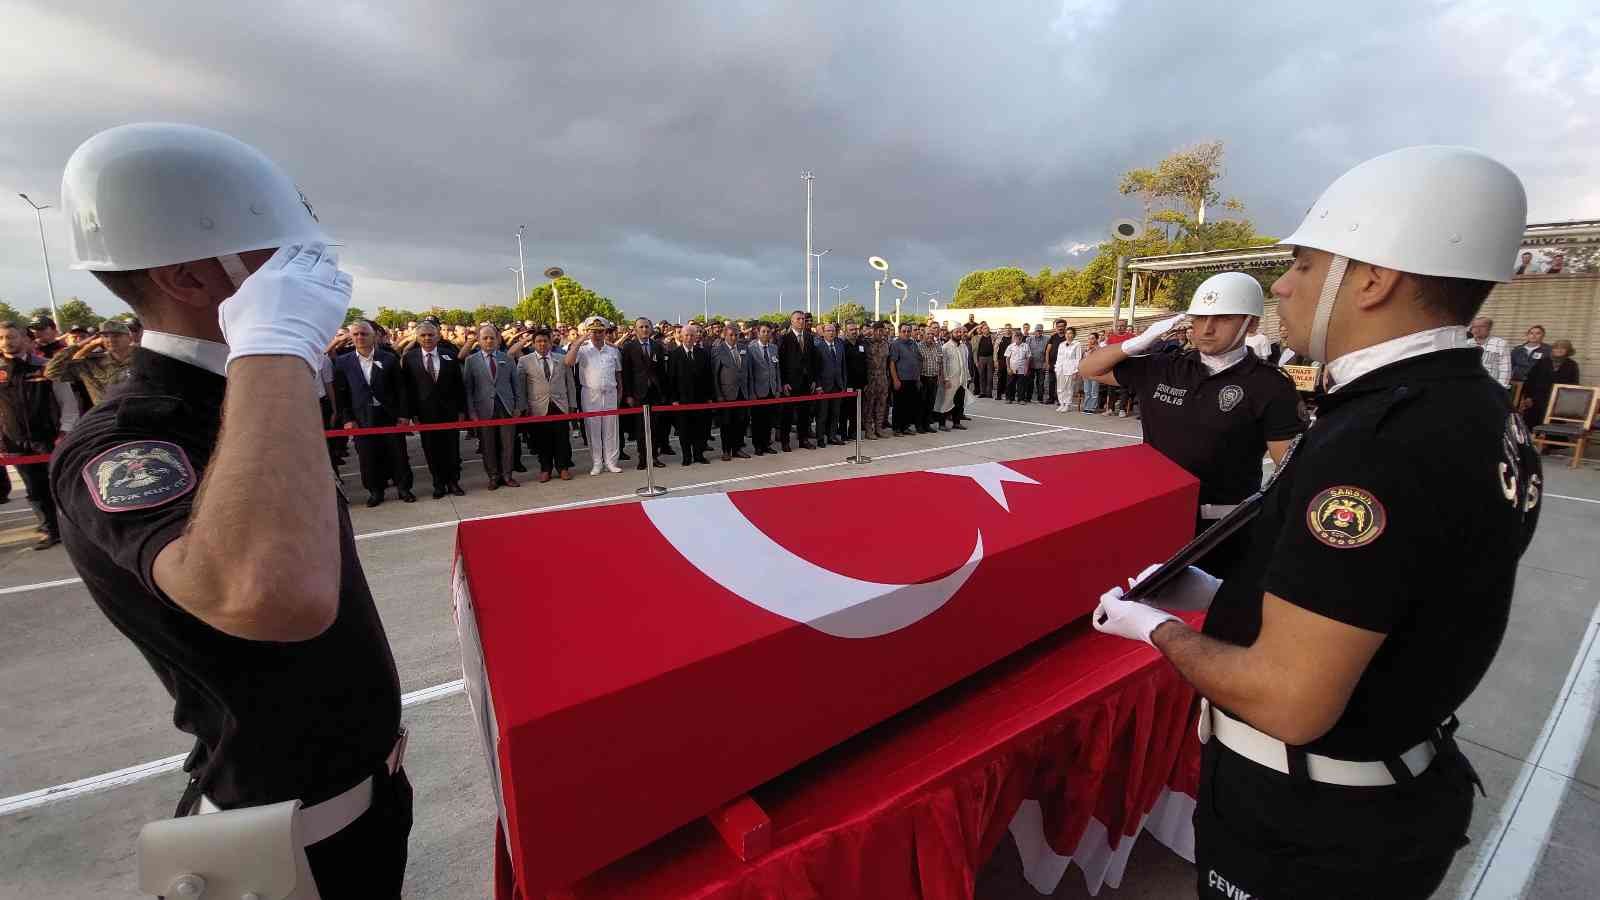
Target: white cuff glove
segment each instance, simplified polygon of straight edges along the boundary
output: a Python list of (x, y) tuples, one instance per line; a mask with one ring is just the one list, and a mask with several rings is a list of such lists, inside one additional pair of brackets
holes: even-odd
[(1156, 323), (1137, 336), (1121, 343), (1120, 346), (1128, 356), (1139, 356), (1148, 353), (1163, 336), (1175, 328), (1187, 317), (1184, 313)]
[(339, 270), (337, 252), (322, 243), (283, 246), (255, 273), (246, 278), (234, 295), (219, 306), (219, 323), (230, 350), (228, 363), (245, 356), (268, 355), (294, 356), (303, 359), (315, 374), (319, 369), (321, 356), (342, 322), (352, 297), (353, 277)]
[(1120, 587), (1115, 587), (1101, 595), (1100, 602), (1093, 615), (1092, 621), (1096, 630), (1132, 640), (1138, 640), (1151, 643), (1150, 635), (1158, 627), (1168, 621), (1179, 621), (1176, 616), (1141, 602), (1122, 599), (1125, 591)]
[[(1166, 610), (1191, 611), (1208, 609), (1222, 581), (1202, 570), (1190, 565), (1148, 601)], [(1160, 568), (1160, 564), (1153, 564), (1130, 581), (1130, 588), (1135, 586)]]

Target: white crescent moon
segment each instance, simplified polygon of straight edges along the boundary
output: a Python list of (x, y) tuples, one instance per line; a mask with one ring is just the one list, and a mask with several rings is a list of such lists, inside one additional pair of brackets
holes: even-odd
[(640, 505), (662, 536), (695, 567), (722, 586), (760, 608), (839, 638), (864, 638), (880, 636), (907, 627), (939, 609), (965, 584), (984, 556), (981, 531), (965, 565), (937, 581), (913, 584), (878, 583), (851, 578), (815, 565), (772, 540), (743, 515), (724, 492), (687, 497), (652, 500)]

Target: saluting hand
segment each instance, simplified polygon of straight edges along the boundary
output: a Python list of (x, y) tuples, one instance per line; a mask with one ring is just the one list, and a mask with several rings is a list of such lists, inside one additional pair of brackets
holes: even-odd
[(303, 359), (314, 373), (319, 369), (321, 355), (343, 320), (353, 292), (353, 277), (339, 270), (337, 251), (320, 241), (281, 247), (219, 307), (219, 323), (230, 350), (228, 362), (245, 356), (262, 355), (294, 356)]

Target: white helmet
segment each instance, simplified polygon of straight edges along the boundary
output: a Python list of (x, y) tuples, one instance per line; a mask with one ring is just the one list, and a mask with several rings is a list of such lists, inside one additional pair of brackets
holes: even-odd
[(165, 123), (135, 123), (96, 133), (76, 149), (64, 168), (61, 202), (73, 232), (73, 268), (95, 271), (129, 271), (216, 257), (238, 284), (246, 273), (236, 254), (271, 249), (294, 243), (328, 240), (304, 196), (282, 170), (258, 150), (225, 134), (194, 126)]
[(1333, 253), (1314, 319), (1307, 357), (1325, 362), (1327, 330), (1348, 261), (1354, 260), (1417, 275), (1504, 282), (1512, 279), (1515, 257), (1526, 226), (1526, 194), (1520, 179), (1503, 164), (1477, 151), (1461, 147), (1423, 146), (1400, 149), (1363, 162), (1337, 179), (1314, 204), (1299, 227), (1280, 243)]
[(1243, 272), (1231, 271), (1213, 275), (1200, 284), (1194, 294), (1187, 312), (1191, 316), (1230, 315), (1234, 314), (1261, 317), (1264, 312), (1264, 292), (1259, 282), (1253, 277)]

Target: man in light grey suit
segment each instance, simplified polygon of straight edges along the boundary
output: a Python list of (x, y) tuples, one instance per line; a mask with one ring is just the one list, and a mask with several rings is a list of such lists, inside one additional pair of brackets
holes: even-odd
[[(746, 351), (739, 348), (737, 327), (727, 323), (722, 330), (722, 339), (714, 346), (712, 362), (715, 400), (725, 402), (749, 399), (747, 387), (748, 377), (743, 359)], [(747, 459), (751, 456), (743, 448), (745, 423), (748, 407), (721, 410), (721, 456), (724, 462), (734, 458)]]
[[(479, 351), (469, 356), (462, 367), (469, 416), (475, 420), (508, 418), (520, 412), (524, 406), (522, 379), (516, 376), (515, 366), (501, 347), (498, 331), (492, 324), (479, 327)], [(512, 458), (516, 437), (516, 427), (512, 425), (480, 426), (483, 461), (491, 492), (502, 485), (521, 486), (512, 474)]]
[[(744, 360), (746, 399), (765, 399), (779, 396), (781, 384), (778, 368), (777, 347), (771, 342), (771, 325), (758, 324), (756, 340), (746, 344)], [(751, 432), (750, 436), (755, 455), (760, 456), (774, 451), (771, 433), (775, 407), (771, 405), (750, 406)]]
[[(549, 332), (540, 330), (533, 339), (532, 350), (521, 357), (518, 363), (519, 374), (530, 415), (561, 415), (575, 411), (573, 379), (563, 357), (552, 352)], [(569, 436), (570, 426), (568, 421), (532, 423), (532, 435), (540, 466), (539, 483), (549, 482), (553, 469), (562, 480), (571, 480), (573, 460)]]

